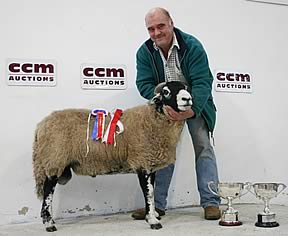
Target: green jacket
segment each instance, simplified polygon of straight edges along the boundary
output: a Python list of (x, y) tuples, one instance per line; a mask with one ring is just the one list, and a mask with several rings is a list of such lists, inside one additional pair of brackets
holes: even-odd
[[(181, 31), (180, 29), (174, 28), (175, 33), (180, 49), (178, 50), (179, 54), (180, 65), (184, 76), (190, 88), (193, 101), (192, 109), (195, 113), (195, 117), (202, 115), (206, 121), (209, 131), (213, 133), (216, 117), (216, 109), (211, 92), (212, 88), (213, 78), (212, 74), (210, 70), (206, 53), (200, 42), (194, 37)], [(136, 65), (137, 71), (136, 84), (141, 96), (147, 99), (151, 99), (154, 95), (154, 89), (158, 83), (165, 82), (164, 67), (159, 51), (154, 49), (152, 40), (148, 39), (138, 50), (136, 56)]]

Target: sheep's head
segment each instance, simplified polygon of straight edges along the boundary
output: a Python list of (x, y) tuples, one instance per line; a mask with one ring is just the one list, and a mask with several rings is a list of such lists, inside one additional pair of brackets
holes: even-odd
[(159, 84), (155, 89), (154, 94), (155, 92), (155, 96), (151, 99), (151, 104), (155, 104), (156, 106), (157, 111), (162, 112), (163, 112), (163, 107), (164, 105), (168, 105), (172, 107), (177, 112), (186, 110), (192, 106), (192, 98), (189, 92), (188, 91), (188, 86), (183, 83), (179, 81), (170, 81), (172, 82), (167, 82)]

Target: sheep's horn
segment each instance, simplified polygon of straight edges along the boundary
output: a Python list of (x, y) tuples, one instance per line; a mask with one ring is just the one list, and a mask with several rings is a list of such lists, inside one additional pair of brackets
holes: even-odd
[(154, 92), (155, 95), (159, 93), (160, 93), (160, 92), (162, 89), (166, 84), (166, 82), (161, 82), (163, 83), (160, 83), (155, 87)]

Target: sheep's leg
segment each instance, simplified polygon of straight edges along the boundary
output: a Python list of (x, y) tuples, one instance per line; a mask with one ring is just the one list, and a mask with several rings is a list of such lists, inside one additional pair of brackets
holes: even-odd
[(55, 223), (52, 217), (52, 206), (53, 194), (58, 180), (59, 179), (55, 176), (49, 178), (47, 177), (44, 184), (44, 194), (41, 212), (41, 215), (44, 226), (45, 224), (46, 231), (51, 232), (56, 231), (57, 229), (54, 224), (56, 224)]
[(69, 168), (71, 168), (70, 165), (66, 167), (60, 177), (58, 178), (57, 183), (63, 185), (67, 184), (72, 177), (71, 169)]
[(151, 173), (149, 173), (146, 171), (139, 171), (138, 174), (139, 181), (142, 191), (144, 195), (145, 202), (146, 218), (145, 216), (146, 221), (150, 224), (151, 229), (158, 229), (162, 228), (162, 226), (160, 222), (157, 218), (159, 216), (157, 212), (155, 211), (154, 196), (154, 188), (155, 172)]

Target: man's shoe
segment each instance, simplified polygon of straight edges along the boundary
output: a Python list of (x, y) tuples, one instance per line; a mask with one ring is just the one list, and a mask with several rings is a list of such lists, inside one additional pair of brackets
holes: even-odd
[(220, 219), (221, 215), (221, 213), (219, 207), (215, 206), (209, 206), (205, 208), (204, 211), (204, 218), (207, 220), (216, 220)]
[[(142, 209), (135, 210), (132, 214), (131, 216), (136, 220), (144, 220), (146, 215), (145, 210), (144, 208), (140, 208)], [(160, 215), (158, 216), (163, 216), (165, 215), (165, 211), (161, 210), (162, 209), (155, 208), (156, 212)]]

